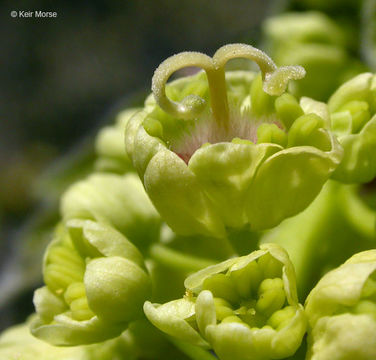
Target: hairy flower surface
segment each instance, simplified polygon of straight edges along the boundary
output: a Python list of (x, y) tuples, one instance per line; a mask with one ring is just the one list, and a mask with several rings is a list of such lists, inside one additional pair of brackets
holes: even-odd
[(278, 359), (293, 355), (299, 346), (306, 331), (306, 320), (302, 305), (298, 304), (294, 270), (286, 252), (276, 244), (265, 244), (258, 250), (247, 256), (230, 259), (219, 264), (208, 267), (188, 277), (185, 282), (187, 292), (183, 299), (172, 301), (162, 305), (146, 302), (144, 306), (145, 314), (152, 323), (161, 330), (172, 336), (202, 347), (213, 348), (219, 358), (225, 360), (230, 359), (237, 360)]
[(376, 86), (375, 75), (370, 73), (365, 73), (355, 77), (344, 84), (333, 94), (329, 100), (328, 105), (331, 115), (332, 130), (337, 135), (340, 142), (344, 149), (344, 155), (343, 159), (333, 175), (334, 179), (347, 183), (363, 183), (371, 181), (376, 175), (376, 96)]
[(344, 360), (349, 359), (370, 360), (376, 358), (376, 250), (368, 250), (354, 255), (341, 266), (325, 275), (307, 297), (305, 308), (309, 323), (309, 335), (308, 339), (309, 347), (306, 359), (319, 360)]
[[(153, 80), (154, 99), (150, 96), (146, 101), (144, 110), (133, 116), (128, 123), (126, 134), (126, 147), (152, 201), (164, 219), (175, 232), (183, 235), (200, 234), (219, 237), (225, 236), (227, 228), (241, 228), (248, 225), (253, 231), (273, 227), (285, 218), (302, 211), (315, 197), (340, 160), (343, 151), (333, 136), (327, 131), (329, 120), (325, 105), (306, 98), (298, 102), (292, 95), (283, 93), (290, 79), (298, 79), (304, 76), (304, 69), (294, 66), (277, 68), (266, 54), (248, 45), (236, 44), (221, 47), (212, 58), (199, 53), (181, 53), (168, 59), (156, 70)], [(224, 66), (229, 59), (240, 57), (256, 60), (262, 72), (261, 76), (251, 72), (224, 72)], [(189, 65), (202, 66), (205, 71), (194, 76), (177, 80), (165, 88), (165, 84), (170, 75), (176, 70)]]

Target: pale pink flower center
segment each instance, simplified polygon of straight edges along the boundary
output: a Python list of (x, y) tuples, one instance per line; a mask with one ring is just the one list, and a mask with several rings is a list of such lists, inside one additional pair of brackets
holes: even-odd
[(231, 142), (234, 138), (238, 138), (252, 141), (253, 143), (257, 143), (257, 128), (263, 123), (271, 123), (276, 124), (279, 128), (283, 129), (282, 124), (277, 120), (275, 116), (267, 116), (255, 119), (247, 114), (241, 115), (235, 111), (230, 111), (230, 120), (227, 127), (217, 123), (213, 118), (209, 118), (202, 121), (187, 131), (176, 145), (172, 145), (172, 150), (182, 159), (187, 163), (195, 152), (197, 150), (203, 145), (207, 143), (214, 144), (224, 142)]

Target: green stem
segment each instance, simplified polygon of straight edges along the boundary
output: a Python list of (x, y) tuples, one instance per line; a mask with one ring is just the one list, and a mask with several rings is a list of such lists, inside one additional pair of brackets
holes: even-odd
[(238, 254), (233, 245), (229, 237), (228, 236), (224, 238), (220, 238), (216, 239), (218, 246), (221, 246), (223, 251), (227, 254), (227, 258), (235, 257), (239, 255)]
[(349, 186), (343, 188), (342, 194), (345, 204), (344, 208), (344, 212), (349, 222), (364, 236), (370, 238), (375, 237), (375, 228), (376, 220), (375, 211), (369, 207), (366, 206), (362, 201), (359, 196), (356, 196), (356, 187), (347, 187)]
[(197, 271), (209, 266), (215, 264), (215, 262), (211, 260), (197, 257), (185, 254), (176, 250), (171, 249), (166, 246), (159, 244), (153, 244), (150, 249), (150, 256), (155, 260), (160, 263), (172, 268), (191, 272), (192, 271)]
[(348, 185), (343, 185), (334, 181), (328, 181), (319, 195), (307, 209), (295, 217), (286, 220), (280, 225), (266, 234), (260, 242), (274, 242), (284, 247), (288, 252), (296, 270), (298, 291), (302, 301), (322, 275), (331, 269), (337, 267), (355, 253), (375, 247), (375, 233), (370, 228), (374, 226), (375, 216), (368, 216), (357, 220), (364, 225), (353, 226), (355, 222), (349, 217), (349, 212), (356, 211), (347, 207), (355, 201), (351, 197), (356, 195)]
[(247, 255), (254, 251), (259, 249), (259, 241), (262, 233), (258, 232), (251, 231), (247, 228), (243, 229), (229, 232), (228, 237), (230, 242), (238, 255), (241, 256)]

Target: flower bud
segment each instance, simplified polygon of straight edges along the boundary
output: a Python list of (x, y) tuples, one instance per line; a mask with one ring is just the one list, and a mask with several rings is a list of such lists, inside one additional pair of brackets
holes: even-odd
[(101, 129), (98, 134), (96, 139), (95, 146), (98, 157), (95, 164), (95, 168), (99, 171), (102, 171), (121, 174), (133, 169), (132, 163), (125, 151), (124, 144), (124, 134), (126, 125), (129, 119), (141, 109), (133, 108), (121, 112), (117, 115), (115, 124), (111, 126), (107, 126)]
[(346, 31), (335, 22), (331, 17), (316, 11), (306, 11), (302, 12), (289, 12), (270, 17), (263, 23), (264, 42), (267, 50), (279, 65), (301, 64), (307, 71), (306, 77), (300, 81), (292, 83), (289, 89), (295, 96), (308, 96), (321, 101), (326, 101), (339, 85), (351, 77), (365, 70), (365, 66), (351, 55)]
[(371, 181), (376, 175), (376, 159), (374, 155), (376, 151), (376, 107), (375, 96), (376, 92), (375, 81), (375, 76), (370, 73), (365, 73), (355, 77), (344, 84), (333, 94), (329, 100), (328, 105), (331, 116), (331, 124), (332, 130), (338, 137), (339, 141), (344, 149), (344, 156), (341, 162), (332, 176), (336, 180), (346, 183), (365, 183)]
[[(287, 217), (297, 214), (309, 205), (340, 161), (342, 150), (334, 137), (326, 130), (329, 120), (323, 104), (305, 98), (299, 103), (291, 94), (283, 94), (289, 80), (302, 78), (304, 71), (301, 67), (287, 67), (277, 68), (270, 58), (260, 50), (241, 44), (221, 47), (212, 58), (198, 53), (182, 53), (168, 59), (156, 70), (153, 80), (153, 90), (155, 99), (148, 97), (143, 110), (132, 117), (127, 125), (126, 138), (127, 151), (144, 184), (146, 191), (162, 217), (176, 233), (183, 235), (201, 234), (206, 236), (223, 237), (228, 228), (239, 229), (247, 226), (254, 230), (266, 229), (274, 226)], [(224, 72), (223, 68), (226, 62), (233, 57), (243, 57), (255, 60), (262, 71), (262, 76), (249, 72)], [(165, 93), (165, 83), (169, 75), (179, 68), (189, 65), (202, 66), (206, 72), (172, 82), (166, 89), (171, 101)], [(193, 92), (196, 100), (188, 106), (183, 100)]]
[(61, 227), (56, 233), (55, 238), (49, 246), (45, 254), (43, 272), (45, 286), (35, 291), (34, 302), (38, 316), (31, 325), (31, 330), (34, 335), (55, 345), (77, 345), (98, 342), (117, 336), (126, 328), (129, 322), (142, 317), (142, 303), (149, 298), (151, 291), (151, 283), (143, 262), (142, 256), (136, 247), (120, 233), (109, 226), (88, 220), (72, 220), (67, 223), (67, 228)]
[(308, 350), (307, 359), (318, 360), (356, 359), (367, 360), (375, 359), (376, 353), (376, 250), (369, 250), (354, 255), (342, 265), (326, 274), (311, 292), (307, 298), (305, 308), (309, 323)]
[(70, 219), (88, 219), (106, 223), (112, 226), (123, 234), (140, 248), (144, 248), (152, 241), (159, 237), (160, 218), (144, 191), (142, 184), (135, 174), (127, 174), (123, 176), (112, 174), (97, 173), (90, 176), (86, 179), (72, 185), (62, 197), (61, 210), (64, 222)]
[(276, 244), (263, 244), (261, 249), (246, 256), (230, 259), (219, 264), (208, 267), (188, 277), (185, 282), (187, 292), (183, 299), (177, 300), (161, 305), (145, 302), (144, 311), (149, 320), (159, 329), (181, 340), (206, 348), (212, 348), (218, 357), (223, 360), (252, 359), (279, 359), (293, 355), (300, 345), (306, 330), (306, 320), (303, 307), (298, 303), (294, 270), (286, 252)]

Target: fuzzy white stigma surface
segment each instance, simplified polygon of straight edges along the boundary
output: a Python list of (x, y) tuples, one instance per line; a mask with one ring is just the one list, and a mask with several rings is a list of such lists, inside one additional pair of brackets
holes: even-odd
[(258, 140), (257, 133), (258, 128), (262, 123), (273, 124), (284, 131), (284, 126), (275, 114), (266, 115), (257, 117), (251, 113), (250, 108), (244, 110), (231, 106), (229, 108), (229, 120), (226, 125), (217, 122), (211, 114), (207, 114), (199, 120), (192, 123), (180, 138), (179, 140), (171, 144), (171, 150), (173, 151), (188, 164), (189, 160), (197, 150), (206, 145), (235, 141), (238, 143), (251, 143), (256, 144)]

